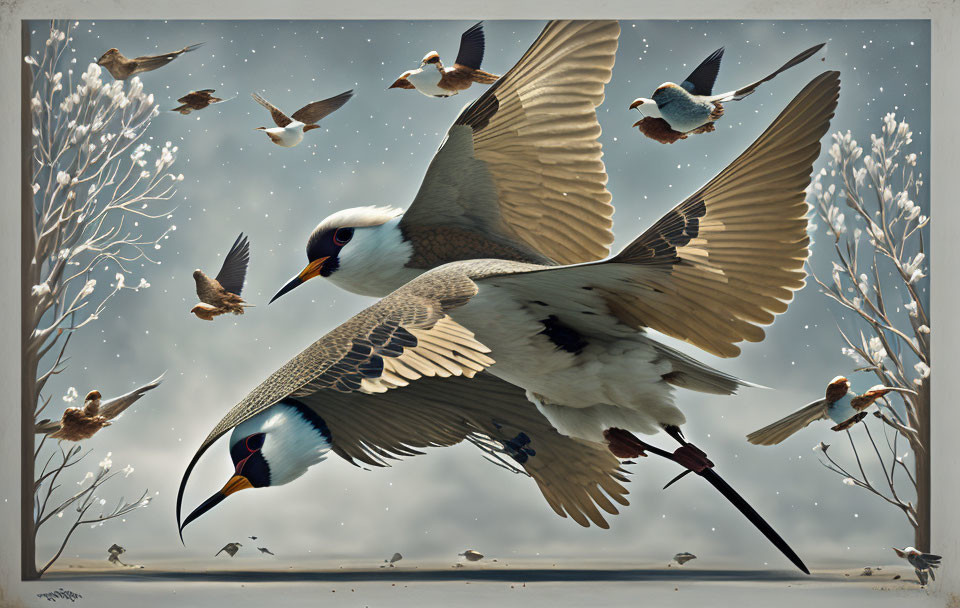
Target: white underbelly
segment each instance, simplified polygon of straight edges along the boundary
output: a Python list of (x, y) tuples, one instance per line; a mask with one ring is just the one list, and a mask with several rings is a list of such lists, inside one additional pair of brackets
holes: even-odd
[(453, 91), (441, 88), (439, 84), (441, 80), (441, 74), (435, 68), (431, 67), (420, 71), (422, 72), (412, 74), (408, 77), (408, 81), (420, 92), (425, 95), (434, 97), (439, 96), (449, 96), (457, 94), (457, 91)]
[(302, 129), (272, 128), (274, 129), (267, 129), (268, 134), (270, 134), (273, 142), (282, 147), (293, 147), (299, 144), (303, 139), (304, 135)]
[[(683, 424), (683, 414), (673, 405), (673, 389), (661, 377), (671, 371), (670, 363), (660, 358), (644, 336), (637, 334), (629, 338), (618, 337), (607, 340), (588, 336), (587, 343), (579, 355), (560, 349), (542, 332), (544, 327), (530, 310), (516, 303), (500, 289), (481, 289), (480, 293), (464, 306), (450, 311), (451, 318), (474, 332), (477, 339), (491, 349), (490, 356), (497, 362), (488, 369), (490, 373), (537, 396), (539, 401), (564, 410), (581, 410), (580, 414), (568, 413), (571, 418), (588, 418), (565, 429), (554, 423), (561, 432), (596, 441), (596, 432), (606, 419), (618, 418), (623, 425), (630, 421), (628, 428), (641, 432), (656, 432), (661, 423)], [(584, 432), (571, 430), (575, 426), (586, 426), (592, 429), (589, 437)], [(555, 418), (542, 409), (549, 419)]]

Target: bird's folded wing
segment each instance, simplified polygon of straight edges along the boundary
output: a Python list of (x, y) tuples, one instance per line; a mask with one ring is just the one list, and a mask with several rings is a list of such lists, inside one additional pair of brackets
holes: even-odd
[(240, 295), (243, 287), (250, 256), (249, 243), (248, 239), (241, 233), (237, 238), (226, 256), (216, 279), (227, 292)]
[[(740, 353), (737, 341), (761, 341), (765, 334), (760, 326), (772, 323), (776, 314), (784, 312), (795, 291), (804, 285), (804, 263), (809, 254), (808, 209), (804, 193), (839, 96), (838, 72), (826, 72), (809, 83), (755, 142), (713, 180), (667, 214), (614, 257), (602, 262), (545, 269), (484, 279), (542, 294), (536, 299), (550, 303), (568, 300), (569, 316), (560, 320), (575, 327), (601, 323), (610, 318), (635, 329), (650, 328), (726, 358)], [(593, 315), (573, 314), (578, 301)], [(560, 297), (549, 298), (552, 289)]]
[(485, 47), (485, 38), (481, 21), (471, 27), (462, 34), (459, 50), (455, 61), (455, 65), (473, 69), (480, 69), (483, 58)]
[(281, 110), (266, 100), (256, 93), (251, 93), (253, 99), (270, 111), (272, 119), (278, 127), (285, 127), (291, 123), (292, 119), (284, 114)]
[(318, 101), (313, 102), (296, 111), (292, 116), (293, 119), (307, 124), (313, 124), (340, 108), (353, 96), (353, 90), (349, 90), (332, 97)]
[[(536, 482), (546, 500), (558, 515), (572, 518), (585, 527), (591, 522), (603, 528), (609, 527), (598, 507), (611, 514), (619, 513), (612, 500), (626, 506), (626, 490), (621, 483), (627, 481), (616, 459), (605, 446), (572, 439), (559, 434), (525, 396), (525, 391), (486, 373), (481, 373), (472, 378), (424, 378), (404, 389), (384, 395), (322, 391), (295, 398), (316, 411), (328, 426), (333, 442), (333, 450), (348, 461), (376, 466), (389, 466), (388, 460), (420, 454), (422, 448), (453, 445), (466, 439), (483, 446), (488, 453), (497, 454), (514, 467), (522, 467)], [(511, 441), (515, 447), (511, 453), (507, 448)]]
[(179, 50), (168, 53), (156, 55), (140, 56), (133, 59), (142, 71), (150, 71), (164, 66), (180, 55), (195, 50), (205, 43), (196, 43), (185, 47)]
[(716, 80), (723, 55), (725, 49), (721, 48), (715, 51), (696, 67), (686, 79), (680, 85), (693, 95), (709, 96), (712, 92), (713, 87)]
[(600, 259), (608, 254), (613, 239), (611, 195), (606, 188), (607, 177), (603, 163), (596, 109), (603, 99), (605, 83), (610, 80), (620, 29), (616, 21), (551, 21), (517, 64), (461, 113), (431, 163), (418, 194), (400, 222), (402, 230), (424, 226), (447, 226), (478, 233), (489, 240), (518, 242), (559, 263), (576, 263)]

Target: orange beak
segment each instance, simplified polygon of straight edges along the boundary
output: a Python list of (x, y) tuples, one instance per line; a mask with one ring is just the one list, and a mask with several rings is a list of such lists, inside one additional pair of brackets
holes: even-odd
[(324, 263), (329, 256), (311, 261), (300, 273), (285, 284), (273, 297), (270, 301), (270, 304), (277, 299), (310, 279), (320, 275)]

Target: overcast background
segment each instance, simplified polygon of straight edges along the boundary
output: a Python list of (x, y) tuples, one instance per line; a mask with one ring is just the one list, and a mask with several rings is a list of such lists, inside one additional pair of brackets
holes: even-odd
[[(76, 480), (110, 450), (115, 468), (131, 464), (136, 472), (105, 487), (104, 498), (159, 492), (150, 507), (96, 529), (79, 529), (64, 556), (103, 559), (114, 541), (126, 547), (129, 562), (249, 567), (377, 563), (398, 550), (410, 561), (451, 561), (467, 547), (494, 557), (618, 561), (623, 565), (666, 561), (679, 550), (697, 553), (701, 562), (785, 568), (790, 564), (708, 485), (693, 477), (661, 492), (676, 468), (650, 458), (632, 466), (631, 505), (610, 519), (612, 530), (586, 529), (554, 515), (531, 480), (490, 466), (472, 446), (438, 449), (390, 468), (364, 472), (333, 456), (291, 485), (236, 494), (188, 528), (185, 549), (177, 539), (174, 512), (176, 489), (184, 468), (205, 435), (230, 407), (277, 367), (370, 301), (315, 281), (267, 308), (270, 295), (305, 264), (304, 243), (312, 227), (333, 210), (369, 203), (408, 206), (447, 127), (481, 87), (444, 101), (384, 88), (433, 48), (452, 62), (461, 32), (473, 22), (94, 22), (79, 23), (72, 50), (80, 69), (113, 45), (129, 56), (163, 52), (205, 40), (206, 46), (140, 78), (165, 110), (189, 90), (208, 88), (235, 99), (188, 116), (163, 112), (147, 132), (155, 145), (171, 140), (180, 148), (173, 172), (183, 172), (172, 220), (159, 220), (155, 228), (177, 227), (156, 254), (163, 264), (141, 269), (151, 288), (115, 297), (99, 322), (73, 338), (71, 368), (50, 385), (56, 403), (69, 386), (114, 396), (167, 371), (165, 383), (138, 403), (115, 425), (86, 442), (94, 450)], [(761, 132), (807, 81), (825, 69), (841, 70), (841, 102), (831, 130), (850, 129), (861, 143), (878, 131), (886, 111), (909, 119), (921, 171), (927, 173), (929, 109), (929, 28), (927, 22), (684, 22), (624, 22), (616, 66), (599, 114), (619, 247), (723, 168)], [(730, 373), (773, 388), (724, 397), (679, 393), (690, 439), (708, 451), (718, 470), (779, 530), (810, 566), (890, 561), (890, 547), (914, 540), (902, 514), (823, 469), (810, 449), (821, 439), (843, 445), (826, 425), (813, 426), (776, 448), (750, 446), (743, 435), (822, 395), (824, 383), (837, 374), (852, 374), (852, 362), (841, 354), (836, 319), (823, 295), (808, 286), (769, 330), (765, 342), (747, 345), (737, 360), (698, 357)], [(746, 100), (729, 104), (716, 133), (663, 147), (629, 128), (639, 117), (626, 106), (665, 80), (679, 81), (716, 47), (727, 47), (716, 88), (724, 91), (764, 76), (802, 49), (829, 40), (827, 62), (810, 61), (781, 75)], [(191, 272), (198, 267), (215, 274), (227, 249), (241, 230), (251, 236), (252, 259), (244, 296), (258, 308), (208, 324), (188, 314), (196, 299)], [(352, 87), (357, 96), (294, 149), (280, 149), (252, 128), (270, 124), (268, 114), (248, 97), (255, 90), (286, 111)], [(485, 69), (502, 75), (539, 34), (544, 22), (488, 21)], [(189, 510), (220, 487), (232, 471), (223, 441), (209, 451), (192, 477), (183, 508)], [(211, 558), (220, 546), (256, 535), (233, 560)], [(830, 248), (821, 227), (814, 250), (815, 268), (829, 268)], [(39, 554), (55, 552), (61, 531), (44, 527)], [(36, 24), (35, 44), (46, 40), (46, 25)], [(269, 547), (277, 557), (261, 556), (252, 545)], [(107, 284), (115, 271), (107, 268), (101, 278)]]

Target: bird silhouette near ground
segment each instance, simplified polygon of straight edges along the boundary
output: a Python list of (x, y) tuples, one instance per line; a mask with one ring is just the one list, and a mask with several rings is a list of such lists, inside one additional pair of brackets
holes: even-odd
[(393, 564), (401, 560), (402, 556), (399, 552), (395, 552), (391, 557), (389, 560), (384, 560), (384, 562), (388, 564), (390, 567), (394, 567)]
[(202, 89), (204, 90), (192, 91), (177, 100), (181, 105), (171, 110), (172, 111), (181, 113), (183, 115), (187, 115), (194, 111), (201, 110), (213, 104), (220, 103), (228, 100), (212, 96), (216, 89)]
[(687, 562), (698, 558), (690, 552), (681, 552), (673, 555), (673, 561), (677, 562), (679, 565), (683, 565)]
[(100, 430), (108, 426), (124, 411), (143, 396), (147, 392), (155, 388), (162, 382), (162, 375), (151, 382), (128, 393), (103, 402), (100, 392), (96, 390), (90, 391), (85, 398), (84, 405), (79, 408), (66, 408), (60, 420), (43, 419), (36, 424), (35, 430), (36, 434), (45, 434), (55, 439), (71, 441), (79, 441), (90, 438)]
[(212, 279), (198, 269), (192, 274), (196, 284), (196, 291), (200, 302), (192, 308), (191, 312), (201, 319), (211, 321), (217, 316), (228, 313), (239, 315), (244, 314), (244, 308), (249, 306), (240, 296), (243, 288), (250, 257), (249, 240), (241, 232), (229, 251), (216, 278)]
[(166, 65), (181, 55), (195, 50), (205, 43), (197, 43), (185, 47), (179, 50), (163, 54), (142, 56), (131, 59), (126, 57), (116, 48), (111, 48), (102, 55), (97, 62), (98, 65), (105, 67), (116, 80), (124, 80), (134, 75), (145, 72), (155, 70)]
[(230, 557), (234, 557), (242, 546), (242, 544), (237, 542), (226, 543), (226, 545), (214, 555), (217, 556), (221, 553), (224, 552), (228, 553)]
[(467, 561), (474, 562), (478, 561), (483, 559), (484, 555), (474, 550), (467, 550), (457, 555), (464, 557)]

